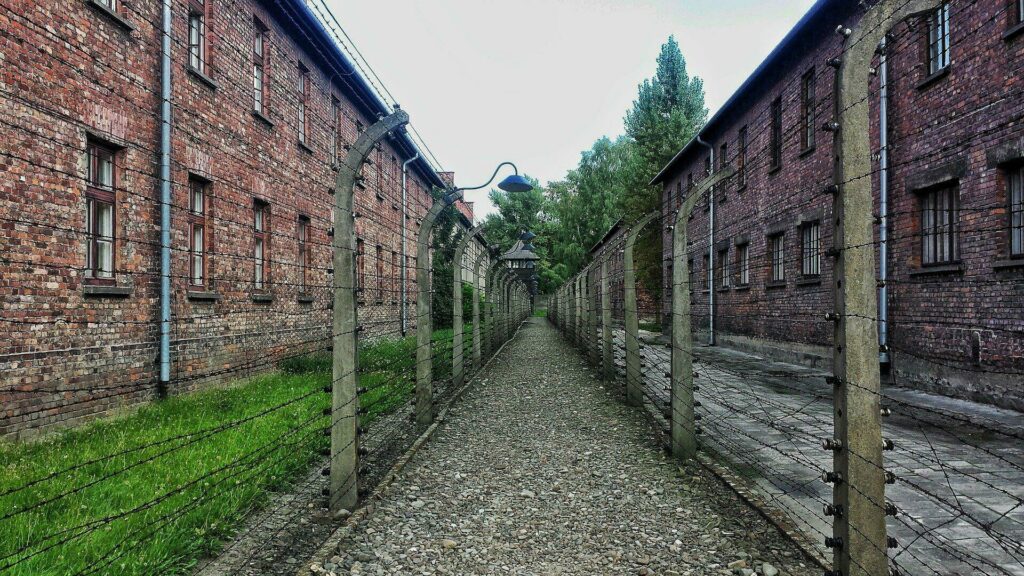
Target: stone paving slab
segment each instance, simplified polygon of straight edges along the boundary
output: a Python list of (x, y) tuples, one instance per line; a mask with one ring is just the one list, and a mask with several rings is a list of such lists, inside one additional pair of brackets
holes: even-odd
[[(1024, 576), (1024, 414), (904, 388), (887, 387), (882, 402), (892, 408), (893, 416), (884, 420), (883, 435), (896, 443), (896, 450), (886, 453), (886, 467), (898, 476), (897, 484), (887, 487), (887, 497), (902, 513), (888, 521), (888, 530), (900, 544), (890, 555), (903, 574), (975, 575), (982, 574)], [(769, 500), (788, 513), (800, 528), (820, 544), (831, 531), (830, 519), (823, 515), (822, 506), (831, 500), (831, 489), (819, 480), (821, 472), (832, 468), (831, 454), (821, 449), (821, 440), (832, 437), (832, 391), (820, 370), (770, 361), (760, 357), (720, 347), (700, 347), (696, 350), (702, 435), (701, 444), (752, 480)], [(663, 410), (668, 403), (670, 348), (648, 340), (641, 347), (645, 394)], [(625, 366), (621, 330), (615, 332), (616, 363)]]
[(545, 320), (533, 317), (452, 408), (432, 439), (415, 456), (373, 511), (349, 531), (330, 555), (311, 560), (311, 571), (332, 574), (696, 575), (757, 574), (811, 575), (821, 573), (788, 539), (708, 472), (698, 466), (680, 469), (654, 440), (656, 435), (641, 412), (623, 405), (616, 390), (602, 386), (592, 368)]

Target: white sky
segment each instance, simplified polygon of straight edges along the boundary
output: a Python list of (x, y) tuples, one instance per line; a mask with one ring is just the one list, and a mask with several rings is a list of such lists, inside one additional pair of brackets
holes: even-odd
[[(455, 171), (458, 185), (473, 186), (483, 183), (501, 160), (512, 160), (522, 171), (544, 182), (561, 179), (578, 161), (580, 153), (603, 135), (614, 137), (623, 132), (622, 119), (643, 79), (653, 75), (660, 45), (674, 33), (692, 74), (704, 79), (707, 105), (713, 114), (810, 7), (813, 0), (326, 0), (345, 30), (403, 108), (445, 170)], [(492, 209), (483, 190), (466, 195), (475, 202), (478, 220)]]

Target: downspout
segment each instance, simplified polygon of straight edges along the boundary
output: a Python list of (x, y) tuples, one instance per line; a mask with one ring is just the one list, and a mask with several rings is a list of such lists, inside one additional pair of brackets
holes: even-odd
[(886, 40), (884, 36), (880, 44), (880, 104), (879, 108), (880, 150), (880, 157), (879, 252), (879, 274), (880, 284), (878, 297), (879, 305), (879, 360), (882, 365), (887, 365), (890, 361), (888, 349), (888, 305), (887, 276), (888, 248), (887, 244), (888, 228), (888, 174), (889, 166), (887, 142), (888, 144), (888, 76), (886, 50)]
[[(708, 191), (709, 195), (709, 231), (710, 235), (709, 246), (709, 267), (708, 271), (709, 285), (708, 289), (709, 299), (709, 325), (708, 345), (713, 347), (716, 343), (715, 332), (715, 280), (714, 276), (715, 262), (715, 194), (713, 188)], [(713, 146), (701, 139), (699, 132), (695, 139), (697, 143), (708, 148), (710, 152), (710, 170), (706, 177), (710, 176), (714, 173), (715, 167), (715, 152)]]
[(161, 199), (160, 216), (160, 268), (161, 272), (160, 287), (160, 348), (159, 353), (160, 369), (158, 393), (162, 396), (168, 394), (170, 381), (170, 334), (171, 324), (170, 287), (171, 265), (170, 251), (171, 241), (171, 175), (170, 171), (171, 139), (171, 51), (172, 16), (171, 0), (162, 0), (161, 83), (160, 178), (160, 195)]
[(401, 251), (400, 276), (401, 278), (401, 287), (400, 291), (401, 299), (401, 333), (404, 337), (407, 331), (408, 321), (407, 276), (407, 247), (408, 201), (407, 203), (408, 166), (413, 162), (420, 158), (418, 150), (413, 157), (403, 162), (402, 169), (402, 200)]

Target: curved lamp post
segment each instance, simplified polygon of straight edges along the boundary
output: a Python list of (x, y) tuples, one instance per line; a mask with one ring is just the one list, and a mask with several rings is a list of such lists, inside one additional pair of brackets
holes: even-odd
[(533, 189), (533, 185), (524, 177), (520, 175), (515, 165), (510, 162), (502, 162), (496, 168), (490, 179), (482, 185), (471, 187), (453, 187), (447, 190), (441, 200), (433, 204), (423, 219), (417, 241), (417, 333), (416, 410), (416, 420), (419, 427), (424, 429), (433, 422), (434, 416), (432, 385), (432, 358), (431, 342), (432, 332), (429, 246), (430, 236), (437, 217), (446, 208), (463, 198), (465, 192), (485, 188), (494, 181), (502, 167), (509, 166), (513, 169), (513, 173), (505, 178), (498, 184), (499, 188), (507, 192), (526, 192)]

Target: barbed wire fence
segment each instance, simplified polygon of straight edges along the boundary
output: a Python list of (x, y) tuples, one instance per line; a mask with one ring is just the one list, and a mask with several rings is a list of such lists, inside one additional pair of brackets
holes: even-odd
[[(892, 298), (916, 302), (966, 288), (992, 294), (993, 309), (986, 311), (955, 303), (941, 307), (941, 314), (923, 317), (908, 306), (880, 319), (876, 310), (875, 252), (881, 243), (874, 230), (872, 184), (881, 174), (867, 128), (867, 105), (881, 87), (868, 81), (879, 60), (875, 49), (885, 37), (887, 51), (909, 50), (917, 44), (906, 18), (928, 13), (936, 3), (903, 0), (877, 2), (853, 30), (840, 29), (840, 48), (818, 74), (834, 76), (837, 92), (814, 107), (826, 133), (832, 135), (837, 170), (824, 179), (806, 178), (800, 189), (782, 191), (762, 200), (760, 210), (775, 214), (815, 213), (820, 224), (812, 238), (773, 244), (769, 232), (744, 216), (716, 221), (716, 244), (691, 216), (711, 199), (737, 194), (736, 156), (724, 159), (703, 181), (681, 195), (667, 194), (661, 207), (595, 248), (591, 263), (550, 297), (549, 319), (622, 391), (625, 402), (642, 406), (662, 425), (664, 446), (679, 457), (696, 459), (729, 479), (795, 537), (832, 574), (1024, 574), (1024, 494), (1019, 490), (1024, 476), (1024, 430), (1018, 412), (989, 408), (962, 412), (958, 402), (908, 388), (897, 370), (882, 387), (878, 352), (982, 376), (1024, 378), (1017, 323), (1021, 307), (998, 296), (1000, 288), (1020, 281), (1019, 275), (988, 276), (971, 269), (952, 280), (901, 273), (886, 280)], [(772, 361), (728, 349), (694, 344), (708, 335), (710, 293), (724, 294), (713, 313), (719, 331), (770, 339), (781, 332), (796, 343), (820, 344), (833, 352), (831, 370)], [(949, 116), (960, 140), (933, 151), (908, 153), (921, 130), (893, 134), (888, 148), (900, 151), (894, 170), (993, 139), (1014, 122), (959, 131), (960, 119)], [(953, 231), (961, 247), (975, 247), (1006, 229), (1001, 207), (963, 196), (957, 211), (971, 216)], [(665, 289), (660, 307), (655, 287), (638, 282), (633, 248), (636, 236), (647, 229), (666, 233)], [(910, 228), (888, 237), (888, 243), (910, 249), (921, 246), (929, 230)], [(982, 365), (972, 347), (946, 346), (941, 354), (928, 341), (973, 342), (983, 333), (990, 361)], [(769, 147), (747, 157), (742, 168), (749, 174), (770, 164)], [(999, 16), (986, 14), (967, 34), (996, 33)], [(750, 143), (767, 140), (768, 120), (760, 117), (750, 123)], [(1022, 96), (1017, 88), (990, 94), (984, 108)], [(884, 321), (891, 337), (888, 347), (879, 347), (878, 324)], [(798, 140), (797, 127), (780, 135), (783, 144)], [(972, 11), (974, 2), (951, 3), (953, 11)], [(918, 210), (894, 210), (888, 217), (919, 216)], [(709, 271), (710, 251), (722, 256)], [(796, 92), (782, 87), (783, 99)]]
[[(177, 222), (201, 222), (209, 232), (201, 253), (189, 245), (186, 232), (175, 230), (171, 277), (177, 287), (202, 280), (206, 291), (174, 303), (172, 389), (165, 391), (149, 372), (145, 343), (124, 341), (125, 330), (154, 323), (144, 314), (119, 305), (27, 311), (0, 317), (13, 342), (30, 335), (41, 342), (61, 340), (86, 327), (99, 346), (65, 358), (69, 366), (103, 364), (103, 370), (23, 382), (4, 379), (0, 429), (11, 432), (53, 412), (90, 416), (107, 407), (139, 405), (166, 395), (180, 396), (215, 383), (237, 383), (279, 371), (296, 377), (279, 386), (268, 380), (245, 397), (217, 397), (203, 411), (206, 424), (178, 433), (155, 432), (57, 458), (41, 447), (26, 446), (24, 458), (6, 464), (0, 485), (0, 574), (110, 574), (184, 566), (196, 560), (196, 553), (231, 548), (255, 527), (239, 531), (239, 522), (277, 493), (322, 493), (320, 503), (337, 511), (368, 495), (435, 414), (511, 335), (525, 312), (522, 289), (476, 232), (467, 235), (464, 222), (442, 192), (410, 195), (408, 211), (353, 201), (354, 191), (373, 177), (379, 205), (384, 206), (381, 190), (398, 190), (398, 175), (372, 155), (383, 138), (403, 124), (401, 111), (356, 135), (343, 148), (362, 150), (350, 163), (346, 192), (311, 193), (300, 201), (278, 198), (261, 214), (263, 226), (254, 225), (254, 205), (234, 198), (252, 196), (239, 182), (207, 174), (202, 181), (191, 179), (189, 165), (175, 163), (171, 209)], [(64, 166), (60, 157), (79, 158), (81, 149), (32, 119), (42, 112), (64, 129), (88, 128), (61, 111), (7, 90), (0, 94), (11, 114), (0, 125), (15, 140), (0, 153), (6, 166), (59, 179), (81, 179), (77, 168)], [(0, 216), (3, 230), (78, 247), (94, 240), (90, 230), (42, 206), (25, 204)], [(62, 274), (85, 275), (91, 268), (27, 256), (15, 246), (0, 257), (5, 277), (33, 287)], [(131, 283), (137, 295), (150, 297), (161, 272), (115, 258), (110, 277)], [(399, 260), (390, 238), (374, 238), (373, 229), (392, 231), (419, 226), (427, 254)], [(155, 251), (161, 245), (146, 227), (127, 226), (115, 234), (117, 254)], [(309, 510), (283, 498), (275, 500), (283, 516), (275, 537), (298, 526)], [(119, 179), (109, 183), (112, 191), (132, 205), (154, 201)], [(138, 182), (150, 182), (153, 176), (129, 163), (117, 163), (119, 173)], [(122, 155), (155, 155), (156, 151), (142, 141), (123, 141)], [(255, 257), (250, 243), (230, 241), (231, 236), (258, 234), (266, 250)], [(170, 534), (191, 534), (193, 544), (166, 547)], [(431, 233), (423, 221), (440, 204), (434, 215), (445, 222)], [(44, 142), (59, 154), (36, 155), (30, 141)], [(266, 271), (251, 299), (253, 265)], [(456, 313), (451, 308), (465, 289), (470, 306)], [(332, 122), (321, 110), (309, 110), (310, 122)], [(453, 319), (460, 316), (466, 323), (457, 346)], [(412, 334), (424, 325), (431, 329), (424, 344)], [(419, 413), (416, 399), (428, 398), (431, 412)], [(341, 308), (352, 312), (345, 322), (335, 320)], [(123, 488), (153, 485), (152, 494)], [(347, 196), (346, 205), (334, 206), (339, 196)], [(125, 106), (143, 108), (126, 97)], [(284, 223), (297, 221), (298, 233)], [(41, 353), (38, 363), (54, 359)]]

